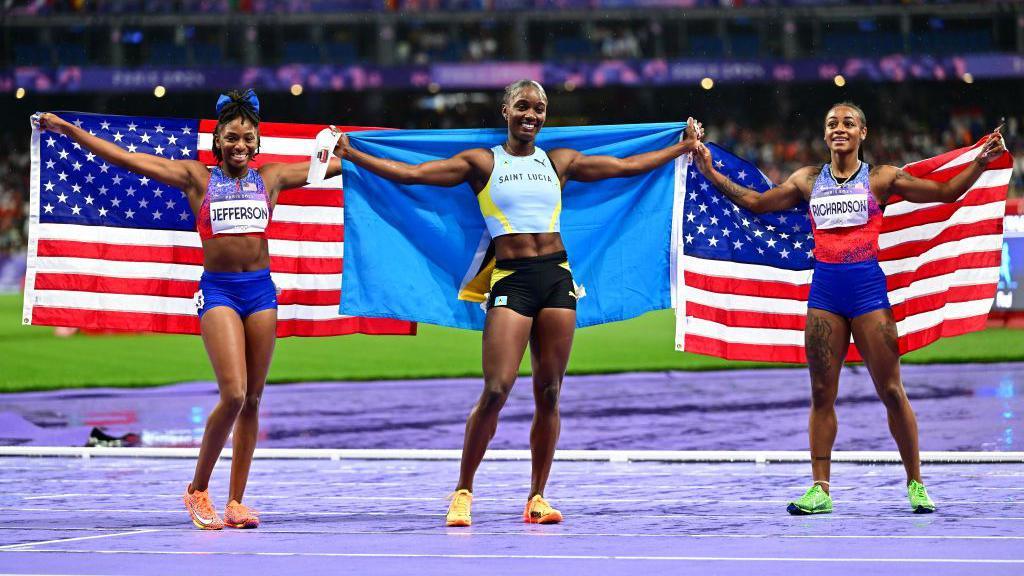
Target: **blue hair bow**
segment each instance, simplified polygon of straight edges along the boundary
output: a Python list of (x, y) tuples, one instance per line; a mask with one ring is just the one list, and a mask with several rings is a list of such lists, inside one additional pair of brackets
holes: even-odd
[[(251, 108), (257, 116), (259, 115), (260, 105), (259, 100), (255, 93), (252, 89), (247, 89), (242, 96), (248, 103)], [(221, 94), (216, 104), (216, 113), (219, 116), (224, 106), (232, 101), (231, 97), (225, 94)]]

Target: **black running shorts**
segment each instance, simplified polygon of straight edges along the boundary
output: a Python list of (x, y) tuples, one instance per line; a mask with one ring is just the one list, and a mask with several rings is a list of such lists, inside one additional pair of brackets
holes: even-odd
[(575, 310), (577, 303), (576, 291), (565, 250), (555, 253), (529, 258), (498, 260), (491, 277), (491, 285), (487, 308), (507, 307), (524, 316), (534, 317), (541, 308), (562, 308)]

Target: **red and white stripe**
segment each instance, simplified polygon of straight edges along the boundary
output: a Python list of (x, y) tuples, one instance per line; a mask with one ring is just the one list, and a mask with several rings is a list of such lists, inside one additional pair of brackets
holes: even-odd
[[(900, 353), (916, 350), (944, 336), (954, 336), (984, 328), (996, 290), (1001, 252), (1005, 201), (1013, 163), (1008, 154), (992, 162), (972, 187), (954, 203), (915, 204), (897, 198), (886, 207), (879, 243), (879, 261), (884, 272), (898, 332)], [(678, 268), (677, 349), (736, 360), (806, 362), (803, 334), (811, 272), (682, 256)], [(979, 154), (983, 142), (903, 167), (910, 175), (931, 180), (947, 181), (964, 169)], [(859, 352), (851, 344), (848, 360), (860, 360)]]
[[(36, 176), (31, 181), (31, 228), (23, 324), (69, 326), (93, 330), (119, 330), (198, 334), (199, 324), (193, 299), (202, 270), (202, 248), (198, 233), (128, 228), (39, 223), (39, 182)], [(342, 279), (344, 234), (341, 176), (299, 189), (281, 191), (268, 232), (272, 278), (280, 290), (277, 336), (330, 336), (356, 333), (373, 334), (415, 334), (415, 324), (388, 319), (373, 319), (338, 315)], [(321, 125), (261, 123), (261, 152), (252, 164), (257, 167), (270, 162), (292, 162), (308, 160)], [(199, 160), (211, 166), (217, 163), (211, 151), (213, 120), (202, 120), (198, 140)], [(39, 174), (39, 136), (33, 133), (33, 175)], [(343, 127), (347, 131), (366, 130), (359, 127)]]

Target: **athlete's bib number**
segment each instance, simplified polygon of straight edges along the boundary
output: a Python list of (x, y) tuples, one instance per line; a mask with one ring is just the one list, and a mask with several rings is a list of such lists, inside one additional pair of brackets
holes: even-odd
[(863, 225), (867, 223), (869, 218), (869, 199), (867, 193), (854, 193), (812, 198), (810, 202), (810, 210), (817, 229), (825, 229)]
[(214, 234), (234, 234), (260, 232), (265, 231), (269, 218), (269, 210), (265, 201), (259, 200), (225, 200), (211, 203), (210, 210), (211, 227)]

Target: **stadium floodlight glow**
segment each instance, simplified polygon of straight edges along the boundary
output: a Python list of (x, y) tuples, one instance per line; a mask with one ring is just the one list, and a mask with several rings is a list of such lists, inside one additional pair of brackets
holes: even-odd
[(974, 79), (972, 74), (968, 72), (963, 74), (962, 79), (965, 83), (970, 84), (974, 83)]
[(160, 85), (154, 87), (153, 93), (156, 98), (161, 98), (165, 96), (166, 92), (165, 86)]
[(18, 87), (15, 92), (15, 98), (18, 99), (23, 99), (26, 94), (26, 90), (22, 87)]
[(290, 93), (294, 96), (298, 96), (302, 94), (304, 89), (301, 84), (296, 83), (290, 86)]
[(846, 85), (846, 80), (844, 76), (840, 74), (837, 74), (834, 78), (834, 82), (837, 87), (842, 87)]
[(711, 90), (714, 85), (714, 81), (711, 77), (706, 77), (701, 80), (700, 85), (703, 89), (707, 90)]

